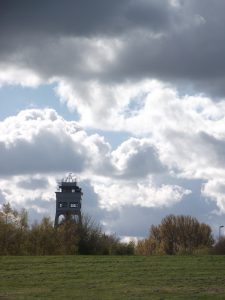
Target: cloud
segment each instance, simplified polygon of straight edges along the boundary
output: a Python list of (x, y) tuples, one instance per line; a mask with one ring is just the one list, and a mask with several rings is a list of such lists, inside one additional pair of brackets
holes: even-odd
[[(165, 87), (154, 83), (150, 92), (144, 95), (143, 105), (137, 106), (133, 99), (135, 114), (127, 114), (125, 121), (130, 131), (139, 135), (149, 135), (149, 138), (143, 137), (130, 138), (112, 151), (110, 145), (106, 143), (103, 137), (97, 134), (88, 135), (76, 122), (65, 120), (52, 109), (34, 109), (22, 111), (17, 115), (6, 119), (0, 123), (1, 176), (23, 175), (30, 176), (37, 173), (46, 175), (72, 171), (91, 181), (94, 203), (92, 209), (100, 222), (104, 224), (109, 209), (116, 217), (124, 206), (136, 206), (154, 208), (174, 207), (178, 203), (192, 191), (192, 186), (187, 187), (179, 182), (179, 178), (189, 178), (204, 179), (204, 184), (202, 190), (202, 196), (212, 198), (220, 212), (224, 212), (224, 200), (217, 188), (211, 186), (212, 179), (216, 182), (225, 176), (224, 171), (224, 118), (223, 113), (224, 101), (217, 103), (208, 98), (202, 97), (187, 97), (179, 98), (177, 93), (169, 87)], [(1, 191), (6, 201), (15, 202), (15, 196), (17, 205), (26, 204), (36, 217), (35, 212), (44, 213), (43, 206), (39, 204), (38, 199), (48, 200), (54, 203), (54, 189), (40, 185), (48, 182), (39, 177), (16, 178), (16, 189), (5, 181), (1, 181)], [(27, 191), (28, 185), (33, 186), (33, 191)], [(35, 187), (40, 183), (39, 190)]]
[(159, 186), (155, 186), (149, 179), (142, 181), (134, 182), (136, 181), (126, 182), (121, 182), (109, 180), (108, 182), (100, 182), (94, 181), (94, 187), (95, 191), (99, 196), (100, 207), (110, 210), (119, 209), (124, 206), (128, 205), (135, 206), (139, 205), (145, 207), (165, 207), (170, 206), (177, 202), (181, 200), (183, 196), (190, 193), (190, 191), (186, 190), (179, 186), (165, 185)]
[(7, 85), (20, 85), (24, 87), (36, 87), (42, 83), (42, 81), (40, 77), (32, 70), (30, 70), (25, 67), (24, 68), (18, 67), (13, 64), (12, 65), (8, 64), (0, 63), (0, 87)]
[(7, 118), (0, 123), (0, 127), (1, 137), (0, 136), (1, 169), (0, 174), (5, 175), (33, 174), (38, 173), (61, 172), (73, 171), (76, 173), (88, 172), (109, 177), (134, 178), (142, 178), (150, 174), (161, 173), (166, 171), (166, 169), (159, 160), (157, 149), (151, 141), (147, 139), (137, 139), (132, 138), (123, 143), (116, 149), (112, 152), (110, 145), (105, 141), (103, 137), (97, 134), (89, 135), (81, 129), (75, 121), (67, 121), (60, 116), (52, 109), (29, 109), (20, 112), (15, 116)]
[[(163, 2), (154, 0), (151, 1), (141, 0), (138, 6), (135, 0), (116, 0), (112, 2), (108, 0), (96, 0), (94, 3), (86, 0), (73, 1), (67, 0), (63, 3), (56, 3), (51, 0), (47, 0), (44, 4), (33, 1), (22, 0), (18, 5), (9, 1), (2, 1), (1, 20), (1, 24), (2, 32), (9, 34), (17, 31), (27, 33), (44, 34), (71, 35), (86, 36), (98, 34), (103, 35), (115, 35), (129, 27), (132, 28), (137, 26), (137, 24), (141, 27), (149, 27), (153, 30), (157, 31), (168, 26), (170, 22), (169, 15), (173, 13), (173, 6), (170, 5), (170, 1)], [(30, 27), (26, 26), (30, 23)], [(27, 13), (24, 14), (25, 9)]]
[[(22, 111), (16, 116), (5, 119), (0, 125), (1, 137), (0, 143), (1, 159), (1, 175), (41, 174), (45, 174), (72, 171), (76, 173), (85, 175), (94, 181), (104, 175), (110, 183), (104, 181), (102, 177), (102, 182), (96, 185), (100, 187), (96, 191), (104, 200), (108, 189), (110, 202), (107, 204), (112, 207), (119, 205), (116, 200), (121, 193), (125, 197), (122, 202), (131, 204), (132, 193), (137, 193), (136, 205), (153, 206), (165, 206), (180, 200), (187, 191), (175, 181), (172, 185), (168, 183), (170, 176), (188, 178), (194, 178), (203, 179), (207, 182), (214, 178), (218, 179), (225, 176), (223, 167), (224, 163), (224, 118), (222, 113), (224, 102), (214, 103), (210, 99), (202, 97), (186, 97), (180, 100), (173, 90), (167, 88), (162, 90), (154, 89), (146, 97), (144, 106), (139, 107), (136, 114), (128, 117), (126, 121), (130, 128), (136, 124), (136, 131), (151, 134), (151, 138), (130, 138), (113, 151), (108, 143), (98, 134), (87, 135), (76, 122), (65, 120), (52, 109), (34, 109)], [(218, 209), (223, 209), (222, 201), (217, 201)], [(148, 198), (149, 193), (154, 195), (155, 202)], [(164, 178), (164, 183), (156, 184), (160, 181), (160, 177)], [(151, 183), (142, 182), (148, 177)], [(140, 184), (137, 188), (137, 179)], [(147, 127), (142, 128), (146, 123)]]
[(224, 214), (225, 212), (225, 187), (224, 180), (216, 178), (210, 180), (203, 186), (202, 191), (202, 192), (204, 196), (214, 200), (215, 201), (217, 205), (217, 209), (215, 209), (215, 212)]
[[(52, 208), (55, 206), (54, 193), (56, 186), (55, 179), (50, 176), (43, 176), (37, 175), (31, 178), (31, 175), (21, 175), (17, 176), (2, 178), (0, 182), (0, 191), (3, 196), (4, 194), (4, 202), (8, 202), (15, 208), (19, 209), (23, 207), (29, 211), (36, 211), (36, 215), (39, 214), (39, 220), (44, 213), (46, 215), (51, 214), (51, 216), (54, 214)], [(45, 186), (39, 182), (39, 188), (34, 187), (34, 184), (30, 186), (24, 185), (25, 182), (33, 181), (37, 180), (37, 177), (39, 181), (46, 182)], [(30, 221), (34, 221), (32, 213)]]
[(23, 111), (16, 116), (7, 118), (0, 123), (0, 130), (1, 134), (0, 141), (0, 151), (1, 175), (11, 175), (43, 173), (66, 171), (72, 171), (79, 173), (97, 164), (99, 168), (100, 157), (107, 156), (108, 144), (104, 142), (104, 139), (97, 135), (88, 136), (74, 121), (66, 121), (61, 117), (52, 109), (32, 109)]
[(21, 188), (31, 190), (35, 190), (39, 189), (48, 188), (49, 183), (47, 179), (43, 178), (42, 178), (39, 176), (33, 176), (35, 177), (31, 177), (24, 179), (23, 179), (17, 183), (17, 186)]
[[(52, 0), (48, 0), (45, 4), (24, 0), (17, 4), (6, 1), (2, 2), (0, 24), (2, 40), (2, 45), (0, 53), (0, 62), (18, 69), (29, 70), (40, 79), (47, 81), (55, 78), (72, 82), (74, 87), (79, 90), (79, 83), (90, 82), (96, 82), (101, 85), (117, 85), (128, 81), (135, 82), (147, 79), (154, 79), (175, 84), (180, 91), (187, 90), (208, 93), (219, 96), (224, 96), (224, 84), (225, 66), (223, 58), (224, 48), (224, 25), (223, 11), (225, 7), (223, 0), (215, 1), (212, 6), (211, 1), (168, 1), (142, 0), (137, 3), (133, 0), (111, 1), (98, 0), (92, 3), (85, 1), (67, 1), (62, 4), (55, 4)], [(37, 78), (30, 83), (37, 84)]]
[[(118, 130), (130, 130), (126, 114), (139, 114), (138, 110), (132, 108), (138, 103), (147, 108), (145, 95), (158, 88), (159, 93), (165, 94), (165, 86), (171, 86), (181, 99), (186, 94), (196, 96), (200, 94), (209, 94), (213, 101), (223, 98), (225, 69), (223, 54), (225, 49), (224, 34), (223, 1), (219, 0), (212, 4), (209, 0), (197, 2), (193, 1), (168, 1), (142, 0), (137, 3), (133, 0), (115, 1), (114, 2), (98, 0), (93, 3), (85, 1), (67, 1), (63, 4), (53, 5), (52, 1), (48, 0), (45, 5), (28, 1), (20, 1), (19, 5), (12, 5), (11, 1), (3, 1), (0, 22), (3, 46), (0, 51), (0, 67), (5, 71), (0, 72), (0, 84), (19, 84), (27, 86), (36, 86), (44, 82), (56, 84), (55, 90), (61, 100), (67, 104), (69, 108), (78, 112), (82, 126), (108, 129), (114, 127)], [(147, 127), (148, 121), (144, 120)]]
[(2, 204), (5, 203), (5, 197), (2, 191), (0, 191), (0, 208)]
[(112, 158), (115, 165), (118, 171), (118, 176), (122, 178), (141, 178), (145, 177), (149, 174), (155, 174), (165, 172), (166, 170), (165, 166), (163, 166), (158, 157), (157, 149), (156, 149), (149, 139), (144, 139), (130, 138), (119, 146), (112, 154)]

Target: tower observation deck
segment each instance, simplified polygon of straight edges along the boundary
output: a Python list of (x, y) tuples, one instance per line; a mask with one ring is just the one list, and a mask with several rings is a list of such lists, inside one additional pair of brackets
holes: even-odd
[(81, 206), (82, 194), (83, 196), (82, 190), (77, 184), (76, 178), (73, 177), (72, 174), (69, 174), (66, 179), (64, 179), (58, 183), (58, 190), (56, 193), (56, 205), (55, 224), (55, 228), (58, 224), (59, 222), (59, 218), (62, 214), (65, 218), (69, 218), (67, 217), (73, 215), (75, 220), (78, 219), (78, 222), (81, 223)]

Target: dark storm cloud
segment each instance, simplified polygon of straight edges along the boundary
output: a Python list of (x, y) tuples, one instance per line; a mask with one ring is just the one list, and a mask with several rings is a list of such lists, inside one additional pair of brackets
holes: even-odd
[[(10, 56), (16, 51), (23, 52), (26, 48), (26, 57), (30, 48), (35, 48), (39, 53), (42, 52), (40, 45), (45, 47), (50, 39), (54, 47), (54, 39), (61, 37), (92, 37), (96, 36), (115, 37), (137, 28), (146, 28), (151, 31), (156, 32), (160, 32), (170, 27), (170, 21), (173, 11), (167, 1), (143, 0), (137, 2), (133, 0), (97, 0), (93, 1), (85, 0), (72, 0), (60, 1), (48, 0), (44, 1), (26, 0), (18, 1), (8, 0), (2, 0), (0, 8), (0, 33), (1, 37), (0, 58), (2, 54), (4, 59), (11, 61)], [(55, 53), (57, 62), (58, 68), (66, 63), (62, 56), (57, 53), (55, 48), (53, 48), (53, 61)], [(77, 48), (73, 56), (66, 56), (74, 61), (79, 61), (79, 53), (83, 51)], [(26, 60), (26, 64), (30, 64), (35, 67), (35, 58), (38, 59), (37, 55)], [(49, 53), (43, 53), (40, 55), (43, 57)], [(21, 55), (16, 55), (18, 61)], [(51, 60), (48, 56), (49, 61), (51, 68)], [(42, 61), (40, 58), (37, 64)], [(47, 67), (42, 70), (46, 71)]]
[(162, 27), (168, 26), (169, 22), (169, 11), (170, 7), (167, 0), (162, 2), (154, 0), (150, 1), (144, 0), (137, 2), (133, 0), (97, 0), (93, 1), (87, 0), (70, 0), (60, 1), (48, 0), (44, 1), (26, 0), (17, 1), (9, 0), (3, 0), (1, 3), (1, 21), (0, 19), (1, 32), (5, 32), (9, 34), (16, 32), (21, 33), (27, 33), (32, 32), (73, 35), (113, 34), (126, 30), (126, 27), (147, 26), (158, 31)]
[[(35, 70), (41, 77), (46, 79), (56, 76), (64, 77), (71, 81), (75, 80), (96, 80), (109, 83), (120, 83), (129, 80), (140, 80), (146, 78), (154, 78), (177, 85), (178, 89), (190, 92), (200, 92), (218, 96), (225, 96), (225, 62), (224, 58), (225, 48), (224, 20), (225, 2), (221, 0), (177, 1), (178, 5), (171, 5), (172, 1), (161, 0), (143, 0), (139, 1), (129, 0), (116, 1), (106, 0), (90, 1), (86, 0), (74, 1), (70, 0), (62, 1), (30, 1), (26, 0), (18, 1), (7, 0), (9, 1), (1, 1), (0, 24), (1, 43), (0, 62), (15, 63)], [(81, 54), (88, 58), (96, 49), (88, 48), (86, 42), (70, 46), (57, 42), (60, 37), (77, 37), (87, 39), (94, 38), (115, 38), (123, 42), (123, 47), (116, 53), (116, 57), (112, 64), (108, 64), (101, 68), (101, 72), (94, 72), (89, 69), (85, 69), (85, 61), (80, 56)]]
[[(118, 64), (113, 67), (115, 67), (115, 77), (121, 76), (120, 79), (130, 77), (137, 79), (145, 77), (153, 77), (166, 81), (173, 82), (183, 87), (188, 84), (190, 88), (195, 89), (201, 92), (211, 92), (211, 94), (224, 94), (225, 64), (224, 56), (225, 50), (225, 36), (224, 32), (225, 24), (224, 14), (225, 8), (225, 1), (205, 1), (183, 1), (183, 5), (179, 10), (179, 18), (174, 19), (174, 26), (163, 36), (159, 38), (149, 37), (140, 34), (134, 38), (130, 37), (118, 60)], [(110, 75), (114, 74), (112, 71)]]

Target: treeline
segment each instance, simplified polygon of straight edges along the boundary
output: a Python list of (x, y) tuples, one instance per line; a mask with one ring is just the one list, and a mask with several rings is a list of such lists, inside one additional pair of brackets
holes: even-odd
[(214, 243), (211, 227), (204, 223), (199, 223), (197, 219), (190, 216), (181, 216), (170, 215), (165, 217), (158, 226), (151, 226), (150, 230), (149, 237), (145, 239), (138, 242), (136, 249), (136, 253), (142, 255), (167, 254), (167, 255), (188, 254), (205, 254), (216, 253), (215, 248), (217, 244), (213, 247)]
[(103, 232), (100, 226), (96, 225), (89, 217), (82, 216), (82, 224), (75, 223), (72, 217), (68, 217), (60, 223), (58, 227), (54, 228), (52, 220), (45, 216), (40, 223), (36, 222), (29, 226), (28, 221), (28, 212), (24, 209), (18, 211), (14, 209), (8, 203), (2, 205), (2, 209), (0, 212), (0, 255), (76, 255), (80, 254), (87, 255), (129, 255), (133, 254), (142, 255), (171, 255), (194, 254), (225, 254), (225, 237), (215, 243), (210, 226), (204, 223), (199, 223), (197, 219), (190, 216), (181, 216), (170, 215), (165, 217), (158, 226), (151, 225), (149, 236), (145, 239), (139, 240), (136, 246), (133, 242), (127, 243), (123, 243), (114, 235), (108, 235)]
[(122, 243), (116, 236), (103, 233), (100, 227), (95, 224), (89, 217), (82, 217), (82, 224), (76, 224), (70, 216), (55, 229), (50, 218), (44, 217), (40, 223), (35, 223), (30, 226), (28, 224), (28, 214), (26, 210), (17, 211), (11, 207), (9, 203), (6, 204), (3, 204), (0, 214), (0, 255), (74, 255), (78, 254), (93, 255), (126, 255), (134, 253), (134, 243)]

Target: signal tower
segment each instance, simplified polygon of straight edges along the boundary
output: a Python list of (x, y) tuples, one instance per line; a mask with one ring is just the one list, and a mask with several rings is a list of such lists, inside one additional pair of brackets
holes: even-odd
[(63, 180), (58, 183), (58, 190), (56, 193), (56, 206), (55, 223), (55, 227), (57, 227), (59, 222), (59, 218), (62, 214), (63, 215), (65, 219), (72, 215), (76, 221), (77, 218), (79, 223), (81, 223), (81, 206), (82, 194), (83, 196), (82, 190), (77, 184), (76, 178), (72, 176), (71, 172), (67, 177), (66, 179), (61, 179)]

